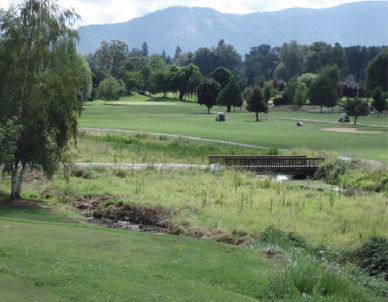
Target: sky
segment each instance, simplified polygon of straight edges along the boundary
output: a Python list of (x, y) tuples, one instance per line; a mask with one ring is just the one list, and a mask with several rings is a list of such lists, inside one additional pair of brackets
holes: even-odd
[[(149, 13), (169, 7), (174, 6), (203, 7), (209, 7), (223, 13), (245, 14), (254, 12), (277, 11), (293, 7), (314, 8), (326, 8), (348, 3), (365, 1), (363, 0), (263, 0), (189, 0), (97, 0), (57, 0), (60, 5), (65, 8), (73, 8), (82, 18), (81, 26), (92, 24), (99, 24), (125, 22), (131, 19), (145, 15)], [(11, 2), (18, 3), (18, 0), (0, 0), (0, 8), (7, 9)], [(373, 0), (376, 1), (387, 1), (385, 0)]]

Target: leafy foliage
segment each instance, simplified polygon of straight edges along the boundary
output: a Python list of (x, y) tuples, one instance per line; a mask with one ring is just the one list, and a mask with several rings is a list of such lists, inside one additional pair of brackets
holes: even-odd
[(42, 169), (50, 177), (58, 166), (58, 162), (66, 161), (66, 153), (69, 139), (76, 138), (77, 130), (77, 116), (82, 111), (77, 94), (86, 86), (82, 74), (86, 70), (75, 66), (79, 61), (76, 54), (75, 41), (79, 35), (70, 27), (79, 16), (72, 10), (63, 10), (52, 0), (31, 0), (23, 2), (19, 7), (12, 7), (7, 11), (2, 11), (1, 29), (4, 38), (0, 41), (1, 57), (0, 73), (2, 80), (0, 84), (0, 120), (4, 121), (16, 115), (18, 122), (23, 128), (11, 165), (12, 181), (11, 199), (19, 198), (24, 171), (27, 165), (33, 169)]
[(354, 118), (354, 125), (356, 125), (357, 119), (361, 116), (365, 116), (369, 115), (370, 109), (369, 111), (369, 106), (367, 102), (359, 98), (348, 98), (341, 106), (343, 107), (345, 111), (348, 116), (353, 116)]
[(113, 77), (111, 76), (101, 82), (98, 90), (98, 94), (99, 98), (106, 100), (115, 100), (119, 99), (120, 95), (125, 91), (125, 87), (122, 87), (125, 85), (120, 85), (120, 83)]
[(6, 168), (10, 164), (15, 160), (15, 154), (17, 151), (17, 145), (20, 138), (21, 133), (23, 129), (23, 126), (18, 124), (17, 116), (15, 116), (8, 120), (2, 126), (0, 123), (0, 146), (1, 144), (0, 153), (0, 167), (4, 164)]
[(388, 60), (388, 47), (386, 47), (374, 58), (370, 61), (367, 70), (367, 84), (368, 90), (372, 90), (379, 86), (381, 87), (383, 91), (388, 91), (388, 76), (387, 72)]
[(259, 112), (262, 112), (267, 113), (268, 111), (268, 106), (262, 94), (262, 92), (259, 86), (255, 86), (247, 99), (247, 105), (246, 109), (251, 112), (255, 112), (256, 117), (256, 121), (259, 121), (258, 116)]
[(298, 84), (298, 79), (297, 81), (298, 75), (294, 75), (289, 81), (283, 92), (283, 98), (287, 99), (290, 103), (294, 98), (295, 92), (297, 88)]
[(217, 98), (221, 89), (221, 88), (218, 82), (212, 79), (204, 78), (200, 83), (197, 90), (197, 94), (198, 98), (197, 102), (201, 105), (205, 105), (208, 109), (208, 113), (210, 112), (210, 108), (212, 108), (216, 103)]
[(122, 40), (113, 39), (110, 43), (106, 41), (102, 41), (100, 47), (96, 52), (96, 65), (105, 78), (112, 76), (116, 78), (116, 79), (120, 78), (124, 69), (129, 56), (129, 51), (128, 44)]
[(307, 99), (308, 94), (308, 90), (305, 84), (301, 82), (300, 81), (297, 85), (294, 96), (293, 100), (293, 104), (296, 106), (300, 106), (304, 105)]
[(309, 99), (311, 104), (320, 106), (322, 111), (323, 106), (329, 107), (333, 107), (336, 105), (338, 97), (336, 90), (331, 79), (324, 75), (321, 75), (313, 81), (309, 90)]
[(337, 186), (340, 182), (340, 177), (350, 170), (355, 168), (356, 166), (354, 162), (341, 160), (342, 159), (337, 159), (339, 160), (325, 162), (319, 166), (317, 170), (314, 175), (315, 178), (324, 180), (328, 183), (333, 184), (337, 184)]
[(348, 81), (343, 83), (342, 88), (343, 96), (349, 98), (353, 98), (358, 96), (359, 94), (359, 88), (358, 84), (353, 81)]
[(241, 93), (240, 89), (235, 80), (233, 76), (230, 78), (230, 82), (226, 86), (220, 93), (216, 101), (217, 104), (222, 106), (226, 106), (227, 108), (227, 112), (231, 112), (231, 106), (235, 106), (238, 107), (242, 106), (243, 102), (242, 94)]
[(362, 268), (368, 271), (371, 276), (381, 276), (388, 281), (388, 239), (380, 237), (370, 237), (363, 245), (350, 252), (349, 255), (350, 259)]
[(276, 78), (273, 78), (270, 82), (276, 90), (277, 88), (280, 92), (284, 90), (287, 84), (286, 82), (281, 79), (279, 79), (275, 77)]
[(211, 73), (211, 77), (215, 80), (220, 84), (222, 90), (228, 85), (231, 80), (232, 76), (233, 77), (232, 73), (229, 69), (222, 67), (218, 67)]
[(381, 88), (379, 85), (374, 91), (373, 96), (373, 100), (372, 105), (379, 113), (385, 110), (387, 110), (388, 105)]

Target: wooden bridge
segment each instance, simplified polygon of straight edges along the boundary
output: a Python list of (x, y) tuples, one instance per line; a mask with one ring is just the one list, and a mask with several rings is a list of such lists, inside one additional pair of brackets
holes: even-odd
[(324, 160), (323, 158), (308, 158), (304, 155), (290, 156), (280, 156), (276, 155), (260, 156), (254, 156), (226, 155), (228, 156), (220, 155), (209, 155), (209, 164), (218, 164), (222, 166), (232, 167), (238, 169), (247, 170), (265, 173), (269, 172), (276, 173), (296, 175), (313, 175), (318, 167)]

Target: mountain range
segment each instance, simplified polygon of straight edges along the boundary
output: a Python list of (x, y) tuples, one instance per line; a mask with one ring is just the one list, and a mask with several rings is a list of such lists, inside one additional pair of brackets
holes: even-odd
[(171, 7), (142, 16), (123, 23), (84, 26), (78, 30), (81, 38), (78, 48), (83, 54), (94, 53), (100, 46), (101, 41), (106, 40), (118, 39), (127, 42), (130, 48), (141, 48), (143, 42), (147, 42), (150, 55), (156, 53), (161, 54), (163, 50), (169, 55), (173, 56), (178, 45), (184, 51), (194, 51), (201, 47), (214, 47), (222, 39), (228, 44), (233, 45), (239, 54), (243, 55), (249, 52), (250, 48), (262, 44), (268, 44), (272, 46), (279, 46), (292, 40), (296, 40), (300, 44), (312, 44), (313, 42), (340, 43), (343, 47), (356, 45), (369, 46), (377, 46), (388, 45), (388, 1), (367, 1), (345, 4), (332, 8), (320, 9), (295, 8), (274, 12), (259, 12), (243, 15), (222, 13), (210, 8)]

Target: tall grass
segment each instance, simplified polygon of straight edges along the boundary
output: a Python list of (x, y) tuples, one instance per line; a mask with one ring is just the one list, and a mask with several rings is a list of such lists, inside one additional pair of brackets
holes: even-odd
[(367, 193), (348, 196), (339, 192), (332, 192), (329, 185), (324, 191), (309, 188), (312, 181), (304, 181), (304, 190), (299, 187), (302, 182), (298, 180), (297, 185), (275, 182), (269, 177), (263, 178), (254, 173), (231, 170), (224, 170), (219, 172), (203, 171), (197, 169), (179, 170), (170, 170), (150, 168), (143, 171), (107, 169), (89, 167), (74, 171), (68, 182), (60, 177), (48, 185), (41, 196), (45, 196), (47, 191), (55, 191), (59, 196), (68, 195), (74, 200), (85, 200), (99, 194), (115, 196), (116, 200), (131, 204), (155, 206), (173, 210), (175, 214), (171, 219), (171, 223), (177, 227), (183, 225), (188, 234), (193, 228), (200, 228), (210, 231), (216, 228), (230, 230), (239, 229), (244, 233), (258, 239), (264, 229), (272, 224), (283, 230), (303, 235), (311, 242), (318, 244), (332, 245), (342, 247), (347, 246), (359, 240), (373, 235), (386, 237), (385, 225), (388, 221), (384, 193)]
[[(268, 149), (247, 148), (221, 143), (213, 143), (189, 140), (185, 138), (177, 138), (165, 136), (156, 136), (143, 133), (130, 134), (122, 133), (111, 133), (88, 131), (81, 131), (79, 135), (79, 140), (77, 146), (72, 149), (73, 160), (79, 162), (103, 162), (126, 163), (177, 163), (200, 164), (208, 164), (208, 155), (277, 155), (281, 153), (275, 146)], [(306, 149), (305, 152), (314, 153)]]

